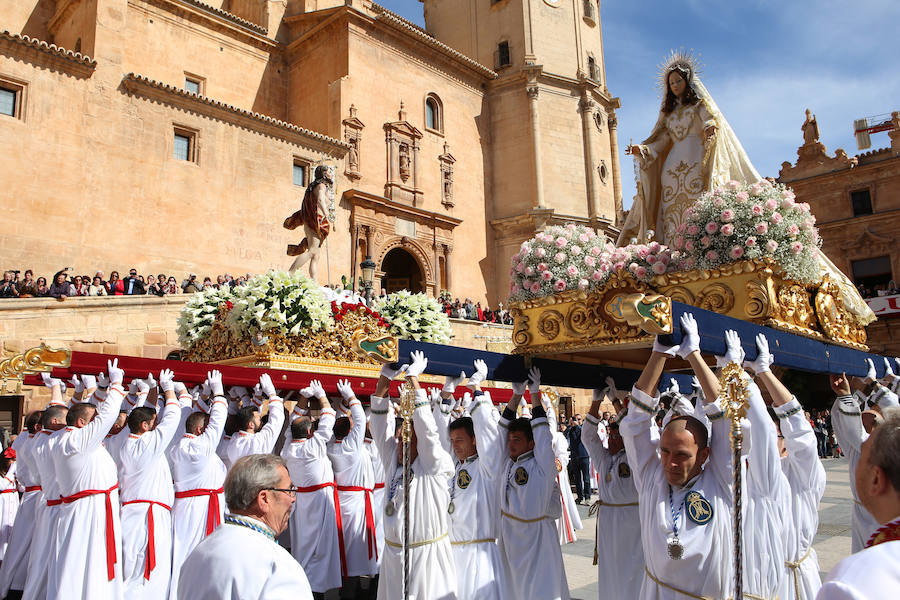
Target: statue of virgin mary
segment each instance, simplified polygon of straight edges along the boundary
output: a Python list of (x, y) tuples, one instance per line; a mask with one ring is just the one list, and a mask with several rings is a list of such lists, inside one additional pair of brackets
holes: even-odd
[[(666, 245), (672, 245), (676, 230), (683, 221), (685, 212), (703, 193), (734, 180), (743, 183), (751, 184), (762, 179), (752, 164), (736, 135), (701, 81), (695, 59), (689, 53), (673, 52), (660, 68), (660, 83), (662, 87), (663, 99), (658, 119), (648, 138), (642, 144), (629, 146), (626, 151), (634, 157), (637, 195), (616, 244), (623, 247), (634, 239), (644, 243), (652, 238)], [(840, 286), (845, 307), (865, 325), (876, 318), (852, 283), (822, 252), (817, 251), (821, 270)]]

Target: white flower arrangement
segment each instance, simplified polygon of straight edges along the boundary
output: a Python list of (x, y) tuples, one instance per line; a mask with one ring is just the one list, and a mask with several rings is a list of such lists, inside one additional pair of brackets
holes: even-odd
[(706, 193), (691, 207), (687, 209), (683, 224), (678, 227), (673, 245), (676, 250), (684, 251), (680, 266), (684, 269), (710, 269), (741, 260), (770, 258), (781, 267), (788, 278), (804, 283), (814, 283), (820, 279), (820, 270), (815, 250), (821, 243), (809, 205), (805, 203), (796, 203), (793, 191), (781, 184), (773, 184), (765, 179), (752, 184), (731, 181), (721, 187)]
[(443, 344), (449, 343), (451, 338), (451, 329), (449, 319), (436, 299), (430, 297), (423, 293), (414, 293), (404, 290), (387, 295), (374, 303), (373, 308), (388, 323), (390, 332), (399, 337), (419, 341)]
[(259, 333), (278, 333), (290, 336), (296, 336), (315, 331), (330, 330), (334, 324), (329, 303), (316, 282), (297, 272), (273, 271), (252, 277), (244, 285), (234, 289), (232, 301), (234, 306), (228, 317), (228, 324), (242, 334), (254, 336)]
[(180, 345), (184, 348), (188, 348), (193, 344), (206, 336), (209, 332), (220, 308), (224, 305), (229, 308), (233, 297), (231, 286), (226, 286), (221, 289), (209, 288), (191, 295), (177, 319), (177, 332)]

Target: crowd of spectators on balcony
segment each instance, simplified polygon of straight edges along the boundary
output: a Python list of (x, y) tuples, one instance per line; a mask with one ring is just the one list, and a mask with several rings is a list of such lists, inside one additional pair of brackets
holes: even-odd
[(507, 310), (503, 309), (502, 304), (499, 308), (495, 309), (484, 307), (484, 309), (479, 301), (473, 303), (471, 299), (467, 298), (463, 301), (458, 298), (452, 301), (448, 292), (442, 292), (439, 298), (443, 305), (444, 310), (450, 318), (456, 318), (489, 323), (494, 323), (512, 325), (513, 321), (512, 317)]
[(869, 286), (861, 283), (857, 285), (860, 295), (864, 298), (870, 298), (900, 294), (900, 289), (892, 279), (888, 282)]
[(54, 274), (49, 285), (45, 277), (35, 277), (32, 270), (28, 268), (20, 278), (20, 271), (10, 270), (4, 272), (3, 280), (0, 284), (0, 298), (11, 298), (50, 297), (62, 300), (70, 297), (91, 296), (150, 295), (161, 296), (202, 291), (203, 289), (242, 285), (251, 274), (242, 275), (236, 278), (229, 274), (219, 275), (214, 282), (208, 275), (201, 281), (196, 274), (191, 273), (179, 283), (176, 277), (163, 274), (143, 276), (138, 274), (136, 269), (130, 269), (126, 278), (120, 278), (119, 271), (112, 271), (107, 279), (102, 271), (96, 272), (93, 277), (89, 275), (73, 275), (70, 269), (63, 269)]

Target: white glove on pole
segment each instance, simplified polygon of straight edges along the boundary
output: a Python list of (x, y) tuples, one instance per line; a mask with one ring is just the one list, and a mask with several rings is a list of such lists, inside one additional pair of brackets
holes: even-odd
[(174, 391), (174, 383), (173, 379), (174, 375), (173, 371), (169, 369), (165, 369), (160, 372), (159, 383), (160, 387), (164, 393), (170, 392)]
[(401, 366), (397, 368), (393, 368), (388, 364), (384, 364), (381, 369), (380, 375), (385, 377), (390, 380), (395, 379), (404, 369), (405, 371), (405, 366)]
[(84, 375), (80, 375), (85, 389), (92, 389), (98, 387), (97, 379), (94, 375), (85, 374)]
[(417, 377), (423, 373), (427, 366), (428, 360), (422, 351), (415, 351), (411, 353), (412, 361), (407, 370), (407, 377)]
[(726, 353), (725, 355), (726, 363), (736, 362), (740, 365), (743, 365), (745, 354), (741, 346), (741, 341), (737, 332), (733, 330), (728, 330), (725, 332), (726, 344)]
[(873, 362), (870, 358), (865, 359), (868, 369), (865, 377), (864, 378), (864, 382), (868, 384), (873, 383), (876, 379), (876, 370)]
[(116, 358), (111, 361), (108, 361), (108, 367), (107, 371), (109, 376), (110, 385), (121, 385), (123, 381), (124, 377), (124, 371), (118, 367), (118, 358)]
[(756, 343), (758, 351), (757, 358), (753, 361), (744, 361), (744, 367), (752, 369), (755, 375), (770, 371), (770, 367), (774, 360), (774, 356), (770, 353), (768, 341), (764, 334), (760, 333), (756, 335)]
[(697, 323), (692, 313), (687, 313), (681, 316), (680, 321), (682, 332), (682, 340), (676, 353), (680, 358), (685, 359), (690, 354), (695, 351), (699, 351), (699, 347), (700, 337)]
[(455, 392), (457, 386), (461, 384), (466, 377), (464, 371), (461, 371), (458, 376), (446, 376), (444, 385), (441, 391), (451, 394)]
[(259, 387), (261, 394), (271, 399), (277, 396), (277, 393), (270, 376), (268, 373), (263, 373), (260, 377)]
[(488, 370), (485, 361), (479, 359), (474, 361), (475, 371), (469, 378), (467, 385), (469, 388), (474, 390), (476, 386), (480, 385), (486, 379)]
[(512, 382), (511, 384), (513, 395), (523, 396), (527, 388), (527, 382), (523, 381), (524, 382)]
[[(337, 381), (337, 388), (343, 399), (345, 404), (349, 404), (351, 400), (355, 398), (355, 393), (353, 392), (351, 382), (346, 379)], [(321, 385), (316, 379), (312, 383), (313, 385), (318, 384), (321, 389)]]
[(208, 372), (206, 381), (207, 387), (214, 397), (224, 397), (224, 387), (222, 381), (222, 374), (217, 370), (213, 370)]
[(77, 375), (73, 375), (69, 381), (73, 386), (76, 394), (82, 393), (85, 389), (83, 383)]
[(533, 365), (529, 371), (528, 388), (532, 404), (539, 399), (540, 390), (541, 374), (540, 369)]

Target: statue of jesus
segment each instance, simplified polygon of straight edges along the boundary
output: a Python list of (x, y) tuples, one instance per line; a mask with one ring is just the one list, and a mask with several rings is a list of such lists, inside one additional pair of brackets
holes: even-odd
[(287, 251), (288, 256), (297, 256), (288, 271), (292, 272), (309, 262), (309, 274), (312, 279), (317, 280), (318, 259), (321, 248), (330, 231), (331, 225), (328, 218), (330, 197), (329, 191), (333, 185), (327, 166), (321, 165), (315, 168), (315, 179), (307, 186), (300, 209), (285, 220), (283, 225), (286, 229), (293, 230), (302, 224), (304, 229), (305, 237), (300, 244), (289, 244)]

